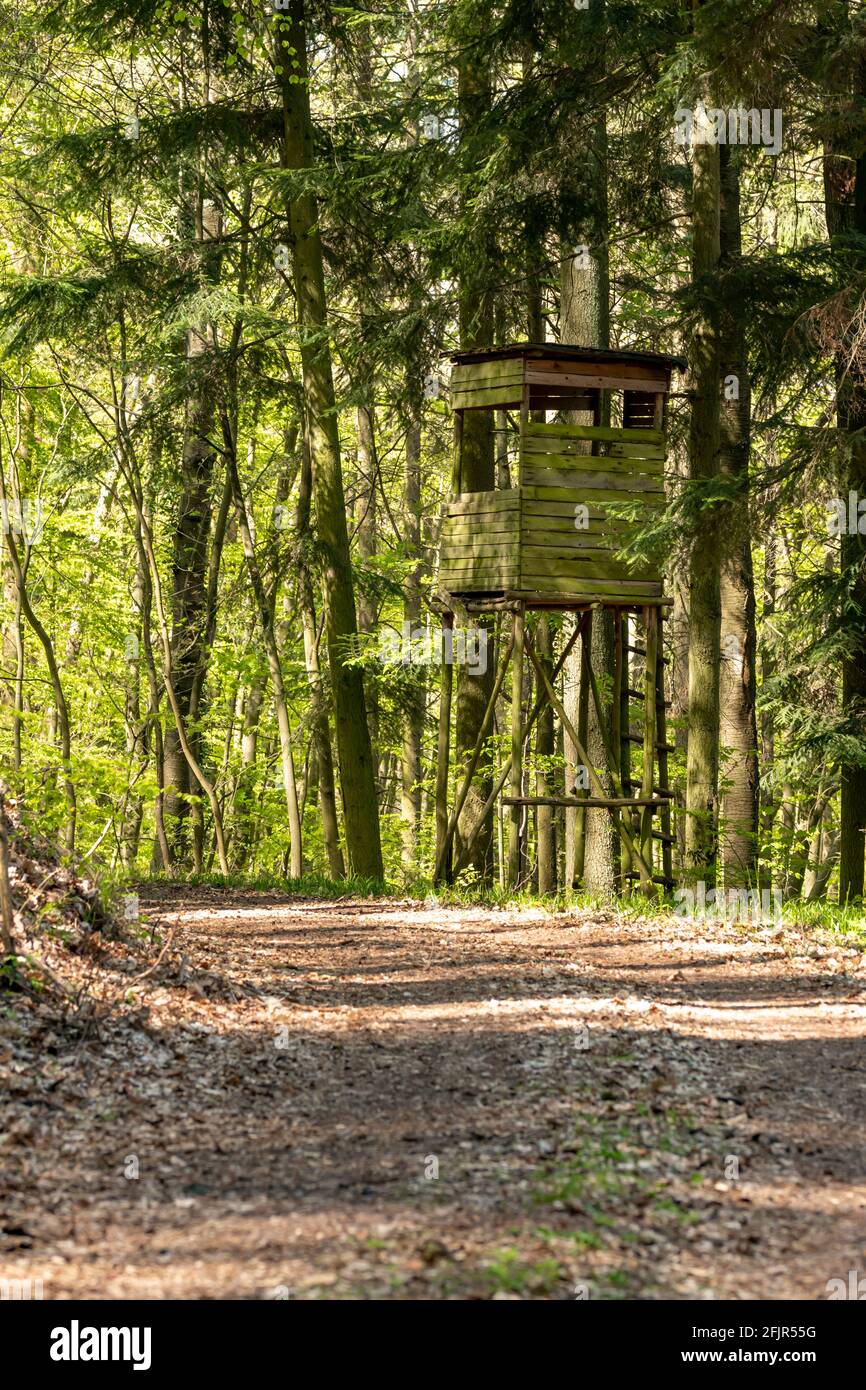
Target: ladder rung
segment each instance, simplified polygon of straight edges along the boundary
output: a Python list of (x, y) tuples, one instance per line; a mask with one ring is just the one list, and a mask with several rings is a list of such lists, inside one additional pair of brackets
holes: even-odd
[[(657, 751), (672, 752), (676, 752), (676, 745), (664, 743), (654, 743), (654, 747)], [(643, 744), (643, 738), (639, 735), (628, 734), (626, 736), (630, 742), (641, 745)]]
[[(625, 644), (624, 649), (629, 652), (639, 655), (644, 656), (646, 655), (646, 649), (637, 647), (627, 644)], [(660, 660), (663, 665), (668, 665), (669, 663), (667, 658), (661, 657)]]
[[(661, 884), (666, 887), (672, 888), (676, 886), (676, 881), (662, 876), (664, 875), (652, 875), (652, 882)], [(628, 872), (623, 876), (627, 879), (639, 880), (641, 876), (638, 872)]]
[[(634, 698), (642, 700), (644, 699), (644, 693), (628, 687), (625, 693)], [(656, 699), (656, 708), (671, 708), (671, 702), (669, 701)]]
[(506, 806), (562, 806), (579, 808), (609, 808), (613, 809), (644, 808), (661, 808), (665, 802), (665, 798), (637, 798), (558, 796), (511, 797), (502, 797), (502, 804)]

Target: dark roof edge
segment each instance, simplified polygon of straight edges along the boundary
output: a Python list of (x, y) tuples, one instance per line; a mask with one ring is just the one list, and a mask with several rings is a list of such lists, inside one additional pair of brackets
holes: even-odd
[(514, 356), (533, 355), (554, 358), (570, 358), (574, 360), (609, 362), (626, 361), (666, 367), (670, 369), (686, 370), (687, 360), (682, 356), (630, 350), (588, 348), (570, 344), (519, 342), (497, 347), (460, 350), (450, 353), (450, 361), (459, 364)]

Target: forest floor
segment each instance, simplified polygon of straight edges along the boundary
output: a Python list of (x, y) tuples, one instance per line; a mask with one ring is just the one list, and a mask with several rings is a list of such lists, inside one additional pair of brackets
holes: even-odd
[(140, 950), (108, 940), (74, 962), (89, 978), (90, 1009), (23, 993), (0, 998), (0, 1083), (10, 1094), (0, 1145), (0, 1277), (42, 1280), (45, 1298), (826, 1298), (828, 1280), (866, 1274), (866, 1049), (866, 962), (860, 951), (795, 932), (581, 910), (550, 917), (541, 911), (450, 908), (390, 900), (308, 901), (268, 893), (163, 886), (141, 890), (142, 914), (155, 933)]

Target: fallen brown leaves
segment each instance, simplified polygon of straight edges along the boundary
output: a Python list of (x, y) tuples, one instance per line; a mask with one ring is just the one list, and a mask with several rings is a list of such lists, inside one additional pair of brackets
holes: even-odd
[(76, 1004), (46, 990), (4, 997), (0, 1022), (0, 1084), (5, 1088), (0, 1276), (43, 1279), (46, 1297), (496, 1298), (653, 1297), (825, 1297), (826, 1280), (863, 1265), (866, 1195), (859, 1140), (866, 1094), (864, 972), (859, 951), (792, 932), (764, 934), (663, 918), (621, 920), (598, 913), (559, 916), (382, 902), (306, 902), (265, 894), (179, 889), (142, 892), (143, 922), (124, 939), (86, 930), (72, 943), (48, 938), (43, 950)]

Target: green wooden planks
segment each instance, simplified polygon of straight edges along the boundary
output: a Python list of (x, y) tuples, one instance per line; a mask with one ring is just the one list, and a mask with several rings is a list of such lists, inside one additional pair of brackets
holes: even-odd
[(443, 544), (440, 553), (441, 563), (458, 564), (466, 557), (500, 557), (509, 562), (514, 558), (516, 548), (513, 537), (493, 538), (474, 538), (451, 544)]
[(559, 519), (568, 518), (571, 526), (575, 526), (575, 515), (577, 504), (585, 508), (585, 518), (591, 527), (595, 522), (606, 521), (606, 512), (594, 502), (590, 503), (578, 503), (572, 499), (569, 488), (567, 500), (533, 500), (526, 496), (527, 489), (523, 488), (523, 504), (521, 510), (521, 525), (543, 526), (551, 518)]
[(664, 474), (665, 464), (664, 459), (628, 459), (572, 453), (558, 453), (548, 449), (537, 451), (531, 448), (524, 448), (521, 452), (521, 464), (525, 467), (537, 468), (542, 467), (564, 468), (576, 474), (601, 470), (626, 476), (647, 474), (661, 478)]
[(662, 479), (651, 475), (637, 474), (631, 471), (621, 474), (598, 470), (582, 472), (539, 467), (524, 460), (522, 482), (529, 487), (549, 487), (569, 489), (576, 486), (583, 490), (596, 489), (640, 495), (645, 494), (657, 494), (663, 496), (664, 488)]
[(494, 362), (456, 366), (452, 373), (450, 389), (451, 405), (454, 410), (521, 404), (524, 387), (522, 364), (514, 361)]
[(513, 557), (504, 557), (500, 555), (480, 555), (474, 556), (465, 554), (450, 561), (440, 568), (447, 568), (449, 572), (460, 573), (475, 573), (485, 570), (518, 569), (516, 552)]
[(528, 500), (539, 502), (557, 502), (568, 503), (573, 507), (579, 503), (601, 507), (612, 505), (621, 506), (625, 503), (638, 502), (641, 507), (654, 508), (663, 508), (665, 500), (663, 492), (631, 492), (622, 489), (602, 488), (595, 489), (582, 484), (579, 488), (529, 485), (523, 487), (522, 491)]
[(519, 575), (520, 498), (517, 489), (466, 494), (449, 505), (442, 532), (440, 556), (440, 578), (445, 587), (453, 592), (494, 592), (506, 589), (516, 583)]
[(451, 385), (460, 389), (470, 389), (499, 384), (504, 381), (523, 378), (523, 362), (519, 360), (491, 360), (487, 362), (455, 364), (451, 373)]
[(469, 585), (487, 590), (494, 590), (517, 583), (519, 573), (516, 567), (498, 567), (494, 564), (489, 563), (471, 568), (440, 570), (440, 579), (447, 589), (458, 590)]
[(440, 578), (445, 588), (455, 593), (494, 593), (516, 591), (632, 604), (662, 595), (661, 578), (645, 566), (635, 570), (621, 550), (632, 521), (611, 513), (611, 508), (634, 504), (640, 512), (654, 513), (663, 506), (662, 459), (650, 460), (651, 472), (637, 473), (634, 459), (570, 456), (562, 469), (548, 467), (555, 455), (543, 451), (528, 462), (530, 482), (516, 489), (467, 494), (449, 504), (442, 531), (440, 551)]
[(452, 395), (451, 403), (453, 410), (499, 407), (517, 407), (521, 405), (523, 388), (521, 383), (517, 383), (513, 388), (504, 386), (492, 389), (467, 392), (457, 392)]
[(448, 533), (473, 535), (481, 531), (515, 532), (518, 527), (519, 512), (517, 508), (511, 508), (459, 515), (446, 516), (443, 523), (443, 530)]
[(643, 442), (639, 444), (618, 442), (610, 442), (609, 447), (609, 454), (614, 457), (636, 459), (666, 459), (666, 449), (664, 445), (653, 445)]
[(614, 552), (609, 550), (583, 554), (579, 551), (558, 550), (554, 547), (526, 546), (521, 554), (521, 571), (525, 573), (542, 574), (572, 574), (576, 577), (604, 577), (610, 575), (621, 579), (653, 580), (658, 577), (645, 566), (641, 569), (634, 569), (614, 558)]
[(662, 393), (668, 391), (668, 384), (662, 378), (639, 380), (618, 373), (609, 375), (598, 372), (597, 367), (594, 372), (578, 372), (527, 370), (526, 379), (530, 385), (538, 385), (557, 384), (563, 387), (601, 389), (626, 390), (640, 389), (651, 394)]
[(529, 421), (524, 427), (523, 432), (526, 438), (555, 438), (593, 440), (605, 442), (664, 444), (665, 438), (663, 431), (652, 429), (619, 429), (611, 427), (591, 426), (558, 423), (552, 424), (545, 424)]
[(462, 541), (471, 541), (482, 534), (499, 539), (508, 537), (512, 540), (517, 537), (517, 522), (513, 516), (506, 520), (507, 513), (500, 513), (499, 516), (485, 517), (481, 523), (474, 517), (467, 521), (462, 517), (447, 517), (442, 528), (442, 545), (458, 545)]
[(620, 548), (618, 541), (600, 527), (596, 532), (583, 531), (565, 531), (542, 533), (526, 528), (521, 531), (521, 545), (524, 549), (528, 547), (537, 547), (572, 553), (582, 553), (598, 551), (612, 553)]
[(619, 599), (629, 602), (641, 597), (660, 597), (662, 592), (662, 582), (585, 578), (577, 582), (571, 577), (554, 576), (544, 573), (521, 570), (520, 581), (521, 591), (567, 595), (577, 599), (583, 597)]
[(511, 511), (517, 512), (520, 504), (518, 489), (463, 493), (460, 498), (449, 502), (447, 512), (448, 517), (481, 516), (494, 512)]

